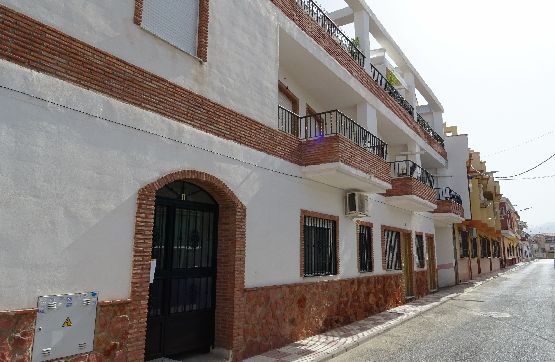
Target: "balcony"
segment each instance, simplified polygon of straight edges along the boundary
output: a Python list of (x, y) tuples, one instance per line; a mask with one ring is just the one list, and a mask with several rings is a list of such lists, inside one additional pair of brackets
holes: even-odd
[(316, 3), (311, 0), (295, 0), (298, 6), (318, 24), (322, 28), (362, 67), (364, 67), (365, 57), (363, 53), (351, 39), (343, 33), (340, 29)]
[(443, 188), (436, 188), (437, 198), (437, 208), (431, 215), (432, 217), (438, 224), (447, 225), (454, 223), (461, 223), (464, 219), (464, 210), (462, 206), (462, 199), (460, 195), (448, 187)]
[(392, 205), (416, 212), (431, 211), (437, 208), (436, 201), (436, 194), (434, 190), (434, 178), (429, 172), (410, 160), (390, 162), (392, 177), (392, 189), (388, 190), (385, 194), (387, 202)]
[(357, 190), (372, 193), (382, 193), (391, 188), (391, 178), (388, 165), (385, 161), (387, 154), (387, 145), (381, 140), (338, 110), (334, 110), (301, 117), (279, 105), (278, 110), (278, 128), (299, 138), (302, 142), (303, 176), (309, 179), (347, 190)]
[[(325, 11), (321, 8), (312, 0), (295, 0), (295, 3), (333, 39), (338, 44), (363, 68), (365, 64), (365, 56), (353, 41), (341, 31), (338, 25), (327, 15)], [(444, 148), (444, 140), (426, 121), (422, 116), (417, 113), (412, 105), (397, 91), (393, 85), (388, 82), (385, 76), (374, 67), (371, 63), (367, 72), (369, 75), (392, 99), (396, 103), (416, 122), (421, 129)]]

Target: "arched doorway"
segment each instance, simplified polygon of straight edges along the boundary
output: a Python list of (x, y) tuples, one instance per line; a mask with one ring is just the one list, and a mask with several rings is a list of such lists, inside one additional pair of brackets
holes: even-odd
[(183, 181), (175, 181), (156, 191), (151, 260), (156, 263), (153, 282), (150, 284), (147, 322), (146, 359), (177, 355), (192, 351), (207, 352), (214, 344), (215, 305), (218, 205), (209, 193), (195, 184)]
[(175, 181), (185, 181), (205, 191), (217, 203), (217, 271), (215, 293), (215, 317), (214, 346), (224, 351), (228, 351), (234, 360), (240, 360), (244, 350), (243, 331), (242, 326), (245, 311), (244, 286), (245, 275), (246, 215), (246, 208), (234, 193), (224, 182), (212, 175), (197, 170), (182, 170), (165, 175), (142, 187), (138, 192), (133, 247), (133, 256), (131, 270), (131, 299), (130, 324), (128, 336), (127, 357), (129, 361), (144, 361), (146, 348), (148, 311), (150, 288), (149, 278), (151, 263), (157, 192)]

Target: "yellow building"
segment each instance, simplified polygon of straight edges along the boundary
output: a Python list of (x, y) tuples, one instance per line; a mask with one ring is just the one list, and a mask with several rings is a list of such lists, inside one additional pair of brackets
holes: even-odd
[(478, 275), (485, 274), (498, 270), (505, 266), (503, 254), (500, 214), (499, 210), (502, 196), (499, 183), (493, 176), (493, 172), (488, 172), (486, 168), (486, 162), (480, 159), (480, 153), (470, 149), (467, 165), (471, 210), (471, 218), (455, 226), (457, 266), (457, 279), (459, 283), (472, 279)]

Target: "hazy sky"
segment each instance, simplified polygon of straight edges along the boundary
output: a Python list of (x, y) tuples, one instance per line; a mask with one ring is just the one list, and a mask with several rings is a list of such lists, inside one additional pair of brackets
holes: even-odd
[[(555, 154), (555, 17), (555, 2), (547, 0), (529, 0), (525, 2), (510, 0), (471, 0), (463, 1), (427, 0), (366, 0), (370, 7), (434, 92), (445, 108), (444, 120), (450, 125), (457, 125), (460, 133), (468, 133), (470, 147), (481, 152), (489, 171), (499, 171), (495, 176), (510, 176), (526, 170)], [(537, 226), (553, 223), (547, 231), (555, 232), (555, 177), (527, 180), (501, 181), (501, 191), (505, 197), (509, 197), (517, 210), (531, 208), (520, 212), (521, 218), (529, 223), (531, 232), (541, 231)], [(538, 168), (519, 177), (555, 176), (555, 157)], [(331, 11), (347, 6), (343, 0), (319, 0), (326, 10)], [(379, 47), (374, 43), (371, 48)]]

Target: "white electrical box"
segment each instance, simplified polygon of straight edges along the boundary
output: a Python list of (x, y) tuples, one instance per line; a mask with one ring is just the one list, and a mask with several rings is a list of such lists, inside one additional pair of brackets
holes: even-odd
[(93, 292), (40, 296), (37, 305), (38, 309), (37, 314), (32, 355), (32, 361), (47, 361), (83, 353), (91, 352), (93, 349), (98, 293)]

